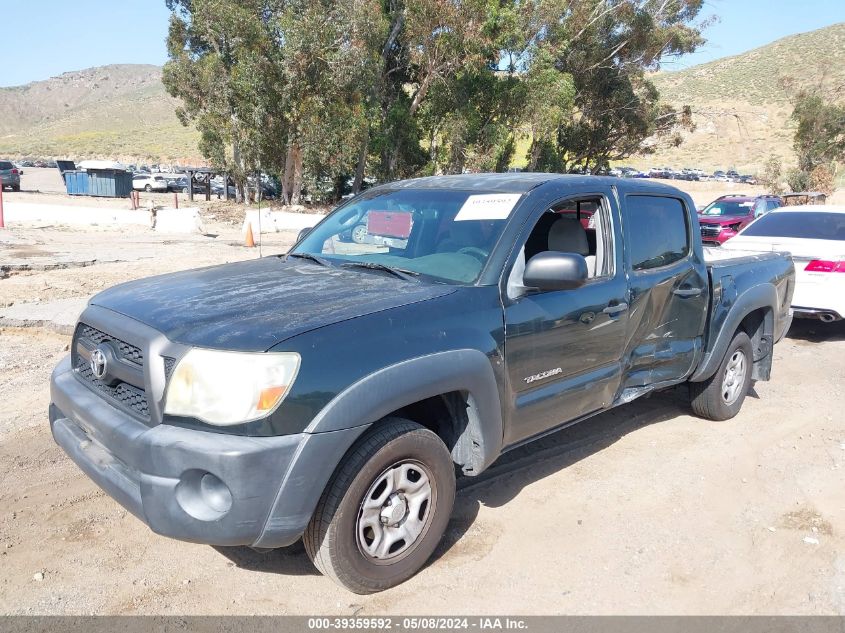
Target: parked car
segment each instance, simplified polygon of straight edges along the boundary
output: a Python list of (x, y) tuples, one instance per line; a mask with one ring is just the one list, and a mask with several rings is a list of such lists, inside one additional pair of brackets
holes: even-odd
[(770, 195), (753, 197), (738, 195), (733, 196), (722, 196), (700, 211), (698, 217), (702, 239), (705, 244), (720, 245), (733, 237), (756, 218), (783, 205), (780, 197)]
[(136, 174), (133, 176), (132, 185), (133, 189), (138, 191), (143, 190), (147, 192), (151, 192), (155, 191), (160, 192), (164, 192), (168, 191), (168, 182), (165, 176), (148, 174)]
[(0, 161), (0, 188), (9, 188), (13, 191), (20, 191), (20, 171), (11, 161)]
[[(189, 182), (187, 177), (181, 177), (177, 178), (171, 178), (167, 180), (167, 190), (170, 192), (189, 193)], [(202, 193), (206, 190), (204, 186), (194, 182), (193, 187), (194, 193)]]
[[(211, 194), (216, 195), (221, 200), (224, 196), (224, 188), (223, 184), (222, 180), (211, 180)], [(228, 195), (231, 198), (235, 198), (236, 194), (236, 187), (231, 183), (227, 185)]]
[[(353, 592), (372, 593), (398, 584), (414, 575), (433, 554), (449, 522), (456, 491), (455, 468), (471, 478), (485, 471), (502, 453), (560, 428), (672, 385), (688, 384), (692, 410), (706, 419), (725, 420), (737, 415), (753, 380), (770, 379), (774, 345), (787, 330), (794, 275), (792, 261), (785, 254), (707, 258), (698, 235), (692, 198), (673, 187), (639, 180), (547, 174), (483, 174), (423, 178), (374, 187), (341, 206), (303, 236), (290, 253), (123, 283), (91, 298), (76, 327), (68, 355), (52, 373), (49, 418), (54, 440), (96, 483), (159, 534), (195, 542), (266, 549), (287, 546), (302, 538), (307, 554), (321, 571)], [(381, 212), (391, 227), (411, 228), (405, 248), (345, 244), (336, 238), (366, 216)], [(562, 214), (581, 202), (594, 204), (594, 229)]]
[(808, 205), (799, 207), (784, 207), (777, 209), (749, 225), (725, 246), (734, 249), (765, 252), (784, 251), (792, 255), (796, 270), (795, 287), (792, 304), (795, 317), (816, 318), (826, 322), (841, 320), (845, 315), (845, 206)]

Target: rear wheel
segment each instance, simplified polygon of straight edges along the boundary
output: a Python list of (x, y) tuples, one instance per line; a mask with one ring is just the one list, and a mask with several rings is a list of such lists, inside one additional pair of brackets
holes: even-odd
[(20, 190), (20, 185), (15, 185), (13, 186), (12, 187), (12, 191), (15, 192), (19, 192)]
[(359, 440), (341, 464), (321, 499), (303, 538), (307, 553), (320, 571), (353, 592), (363, 594), (385, 590), (410, 578), (424, 565), (434, 551), (448, 524), (455, 496), (454, 466), (448, 449), (436, 434), (413, 422), (398, 418), (389, 418)]
[(721, 421), (733, 418), (740, 410), (751, 384), (751, 372), (753, 361), (753, 351), (751, 341), (746, 333), (741, 331), (736, 333), (717, 372), (706, 381), (689, 383), (691, 406), (696, 414), (710, 420)]
[(147, 184), (144, 188), (145, 191), (149, 193), (150, 192), (152, 192), (152, 188), (151, 185)]

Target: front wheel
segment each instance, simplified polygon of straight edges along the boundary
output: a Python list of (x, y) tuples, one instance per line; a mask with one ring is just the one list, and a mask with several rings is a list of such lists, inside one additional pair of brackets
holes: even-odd
[(354, 243), (359, 244), (364, 244), (368, 235), (368, 231), (367, 224), (357, 224), (352, 230), (351, 233), (351, 239)]
[(413, 422), (398, 418), (390, 418), (364, 435), (346, 456), (324, 492), (303, 538), (308, 555), (320, 571), (351, 591), (361, 594), (374, 593), (398, 585), (414, 575), (432, 555), (448, 524), (455, 497), (455, 479), (454, 466), (448, 449), (436, 434)]
[(144, 187), (144, 190), (149, 193), (150, 192), (152, 192), (152, 188), (149, 184)]
[(694, 412), (701, 417), (716, 421), (729, 420), (738, 414), (750, 387), (752, 376), (753, 352), (751, 341), (746, 333), (741, 331), (736, 333), (727, 350), (725, 356), (716, 373), (704, 382), (689, 382), (691, 405)]

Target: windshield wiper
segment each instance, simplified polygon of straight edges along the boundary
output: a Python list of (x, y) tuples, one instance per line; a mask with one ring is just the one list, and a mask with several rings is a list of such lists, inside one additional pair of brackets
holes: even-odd
[(325, 267), (330, 267), (331, 265), (326, 259), (310, 253), (289, 253), (285, 259), (294, 258), (309, 260), (319, 264)]
[(373, 270), (385, 271), (407, 281), (416, 281), (416, 278), (421, 274), (415, 271), (404, 269), (391, 267), (384, 264), (372, 262), (348, 262), (340, 265), (343, 267), (347, 268), (358, 267)]

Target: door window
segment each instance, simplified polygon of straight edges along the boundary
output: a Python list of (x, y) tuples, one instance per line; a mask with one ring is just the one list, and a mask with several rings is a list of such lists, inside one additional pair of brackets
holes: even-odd
[(539, 253), (547, 251), (574, 253), (584, 256), (587, 263), (589, 283), (614, 277), (615, 265), (612, 218), (606, 201), (600, 197), (569, 199), (555, 204), (545, 211), (537, 221), (521, 249), (508, 278), (507, 294), (512, 299), (524, 294), (523, 278), (526, 262)]
[(687, 217), (682, 201), (674, 198), (640, 195), (626, 197), (627, 206), (625, 220), (629, 234), (628, 243), (632, 269), (637, 271), (654, 269), (670, 265), (685, 258), (689, 252), (690, 244)]

